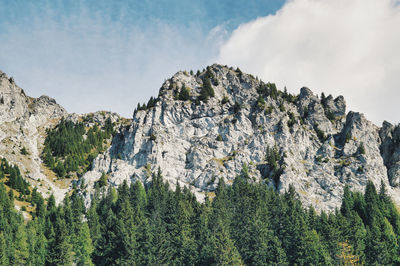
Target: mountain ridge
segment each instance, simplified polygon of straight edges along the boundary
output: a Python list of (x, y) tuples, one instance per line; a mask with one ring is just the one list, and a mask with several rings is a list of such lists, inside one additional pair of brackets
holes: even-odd
[[(158, 167), (162, 169), (164, 178), (169, 181), (172, 188), (177, 181), (181, 186), (188, 186), (201, 200), (206, 193), (212, 196), (220, 178), (224, 178), (226, 183), (231, 183), (236, 175), (240, 174), (244, 165), (252, 178), (266, 183), (282, 192), (288, 189), (289, 184), (294, 184), (303, 202), (319, 209), (332, 210), (339, 205), (345, 183), (355, 190), (362, 190), (369, 179), (377, 186), (383, 181), (395, 200), (399, 201), (397, 185), (398, 175), (398, 160), (392, 156), (393, 162), (386, 164), (392, 166), (386, 169), (381, 154), (390, 149), (381, 146), (382, 140), (390, 140), (395, 127), (386, 123), (387, 130), (382, 130), (366, 119), (363, 114), (352, 112), (346, 113), (346, 105), (343, 97), (339, 96), (335, 99), (331, 96), (320, 98), (316, 96), (307, 88), (302, 88), (298, 96), (276, 90), (275, 84), (265, 83), (237, 69), (215, 64), (196, 74), (180, 71), (162, 85), (158, 98), (152, 101), (149, 108), (135, 111), (130, 129), (122, 130), (115, 140), (109, 151), (96, 159), (92, 170), (84, 176), (85, 180), (93, 184), (103, 172), (109, 175), (109, 184), (117, 185), (126, 180), (147, 182), (151, 180), (151, 172), (156, 172)], [(276, 167), (266, 158), (267, 150), (277, 147)], [(203, 91), (210, 83), (215, 95), (203, 101)], [(188, 90), (188, 96), (180, 100), (182, 87)], [(387, 146), (392, 147), (398, 145), (389, 141)], [(388, 178), (387, 171), (395, 173)], [(398, 154), (398, 147), (392, 152)]]
[[(289, 184), (294, 184), (301, 200), (307, 205), (312, 205), (319, 210), (332, 210), (340, 204), (344, 186), (348, 185), (354, 190), (363, 190), (369, 179), (378, 187), (382, 181), (396, 202), (400, 202), (399, 180), (400, 176), (400, 129), (386, 121), (381, 128), (367, 120), (363, 114), (351, 111), (347, 113), (344, 97), (317, 96), (307, 88), (302, 88), (299, 95), (291, 95), (285, 90), (280, 92), (273, 83), (265, 83), (249, 74), (243, 73), (239, 70), (215, 64), (196, 74), (180, 71), (162, 85), (157, 98), (152, 98), (146, 106), (140, 106), (135, 110), (131, 124), (119, 127), (107, 151), (98, 155), (92, 165), (92, 169), (83, 175), (77, 183), (86, 185), (84, 192), (88, 203), (95, 189), (95, 185), (104, 172), (109, 186), (117, 186), (125, 180), (132, 181), (151, 182), (153, 172), (161, 168), (164, 177), (173, 188), (176, 182), (191, 189), (200, 201), (207, 195), (212, 197), (220, 178), (229, 184), (238, 175), (245, 171), (254, 182), (263, 182), (282, 192), (288, 189)], [(1, 97), (6, 98), (0, 118), (4, 121), (9, 120), (17, 125), (26, 124), (28, 128), (52, 128), (61, 117), (74, 121), (79, 121), (78, 115), (70, 115), (52, 99), (46, 96), (35, 99), (26, 96), (13, 80), (1, 73)], [(5, 87), (21, 96), (13, 102), (26, 108), (14, 110), (10, 100), (3, 91)], [(41, 145), (36, 145), (35, 158), (40, 169), (42, 162), (40, 158)], [(6, 153), (8, 161), (20, 164), (18, 158)], [(60, 195), (73, 188), (71, 183)], [(55, 111), (43, 115), (45, 109)], [(44, 135), (39, 140), (44, 141)]]

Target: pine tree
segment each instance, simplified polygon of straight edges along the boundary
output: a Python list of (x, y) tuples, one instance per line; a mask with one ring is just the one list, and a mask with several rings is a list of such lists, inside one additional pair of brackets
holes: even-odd
[(16, 234), (15, 232), (14, 246), (15, 250), (12, 262), (15, 265), (25, 265), (27, 261), (29, 254), (28, 252), (27, 237), (24, 225), (22, 222), (18, 227)]
[[(70, 238), (65, 220), (61, 216), (59, 212), (55, 219), (53, 229), (54, 227), (54, 237), (49, 242), (48, 255), (45, 263), (60, 265), (68, 265), (72, 264), (72, 246), (70, 242)], [(59, 208), (57, 211), (58, 212), (62, 211)]]
[(315, 230), (309, 231), (302, 231), (302, 238), (300, 243), (297, 243), (299, 246), (298, 256), (296, 262), (300, 265), (331, 265), (331, 260), (328, 253), (321, 243), (318, 234)]
[(223, 223), (223, 219), (218, 219), (212, 227), (212, 234), (209, 240), (210, 241), (208, 244), (211, 248), (214, 262), (213, 265), (243, 265), (241, 257), (234, 244), (231, 238), (230, 239), (228, 228)]
[(361, 263), (365, 261), (365, 244), (367, 232), (362, 220), (359, 215), (355, 212), (353, 211), (352, 215), (347, 219), (349, 219), (347, 228), (344, 228), (343, 232), (344, 238), (349, 240), (349, 244), (353, 247), (354, 253), (360, 261)]
[(242, 169), (241, 172), (241, 177), (242, 177), (247, 180), (248, 179), (250, 178), (248, 167), (246, 163), (243, 163)]
[(153, 250), (152, 243), (152, 236), (150, 227), (148, 219), (145, 214), (146, 209), (147, 205), (147, 197), (146, 192), (141, 182), (138, 181), (131, 185), (130, 190), (130, 198), (131, 204), (133, 208), (133, 221), (137, 228), (137, 261), (139, 265), (149, 265), (154, 263), (152, 255)]
[(82, 222), (79, 226), (79, 232), (77, 236), (76, 235), (77, 238), (74, 244), (74, 251), (75, 255), (74, 260), (77, 265), (93, 265), (92, 261), (91, 260), (91, 255), (93, 251), (93, 247), (92, 242), (90, 236), (90, 231), (87, 223), (86, 222)]
[(97, 182), (97, 183), (100, 188), (105, 186), (107, 185), (107, 181), (108, 177), (107, 176), (103, 171), (100, 178)]
[(118, 255), (117, 262), (120, 264), (132, 265), (136, 263), (137, 259), (136, 249), (137, 247), (136, 234), (136, 226), (133, 220), (133, 210), (130, 201), (129, 189), (125, 180), (118, 190), (118, 199), (116, 205), (117, 212), (116, 235), (116, 251)]
[(92, 201), (88, 211), (87, 214), (87, 221), (90, 232), (90, 234), (92, 242), (94, 249), (98, 246), (98, 241), (100, 240), (101, 236), (101, 230), (99, 216), (97, 212), (97, 201), (96, 196)]
[(392, 226), (386, 218), (384, 218), (382, 226), (381, 245), (380, 259), (380, 263), (385, 264), (383, 265), (396, 264), (400, 264), (400, 258), (398, 238), (394, 232)]
[(199, 100), (204, 101), (202, 102), (207, 102), (209, 98), (210, 97), (206, 88), (204, 87), (202, 87), (200, 91)]
[(35, 219), (35, 220), (30, 222), (27, 227), (27, 231), (29, 251), (29, 259), (28, 264), (33, 265), (44, 265), (46, 260), (47, 249), (47, 240), (44, 235), (43, 229), (43, 225), (39, 219)]
[(65, 177), (66, 173), (66, 171), (64, 165), (61, 161), (58, 161), (54, 169), (55, 173), (61, 178)]
[(344, 215), (345, 217), (349, 217), (353, 208), (353, 204), (354, 204), (352, 199), (350, 189), (348, 185), (346, 184), (344, 188), (342, 203), (340, 210), (343, 216)]
[(3, 233), (1, 231), (0, 234), (0, 265), (9, 265), (9, 260), (7, 254), (7, 247), (5, 238)]
[(372, 226), (372, 224), (376, 223), (376, 221), (380, 220), (383, 218), (379, 206), (380, 206), (378, 194), (377, 195), (376, 189), (374, 185), (371, 181), (368, 181), (367, 184), (364, 197), (366, 206), (365, 205), (366, 221), (367, 225)]
[(175, 253), (173, 264), (193, 265), (197, 257), (197, 248), (196, 243), (194, 239), (192, 219), (193, 211), (192, 207), (189, 203), (185, 198), (180, 188), (179, 183), (177, 183), (172, 204), (174, 205), (173, 212), (171, 216), (170, 226), (171, 230), (171, 236), (174, 249), (178, 252)]
[(213, 262), (212, 248), (210, 244), (211, 243), (210, 236), (211, 238), (211, 233), (209, 229), (210, 225), (210, 218), (212, 207), (208, 197), (206, 196), (204, 204), (201, 207), (200, 214), (197, 223), (197, 235), (199, 251), (198, 259), (197, 264), (204, 265), (211, 265)]
[(185, 101), (190, 100), (190, 95), (189, 90), (184, 86), (186, 85), (182, 84), (182, 88), (180, 90), (178, 97), (179, 100)]
[(285, 252), (281, 246), (279, 239), (275, 236), (271, 230), (269, 230), (267, 224), (263, 222), (258, 219), (254, 219), (251, 228), (252, 236), (249, 243), (248, 250), (247, 259), (246, 264), (251, 265), (288, 265)]
[(96, 249), (93, 255), (93, 261), (95, 265), (108, 265), (113, 263), (117, 259), (116, 248), (116, 243), (117, 241), (115, 231), (116, 224), (117, 220), (115, 215), (111, 209), (112, 208), (105, 208), (104, 213), (105, 214), (100, 217), (100, 221), (102, 221), (101, 231), (102, 235), (97, 242)]

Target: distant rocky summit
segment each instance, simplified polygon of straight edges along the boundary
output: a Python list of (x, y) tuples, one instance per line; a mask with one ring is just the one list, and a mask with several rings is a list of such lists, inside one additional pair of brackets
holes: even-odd
[[(381, 128), (368, 121), (363, 114), (351, 111), (347, 113), (345, 99), (341, 96), (336, 97), (314, 94), (309, 88), (301, 88), (299, 95), (292, 95), (285, 90), (280, 92), (273, 83), (266, 83), (237, 69), (215, 64), (195, 73), (180, 71), (162, 85), (157, 98), (151, 98), (147, 105), (139, 105), (128, 125), (119, 123), (109, 148), (94, 159), (91, 169), (78, 179), (75, 184), (84, 184), (82, 190), (88, 202), (101, 176), (108, 186), (116, 186), (127, 180), (131, 182), (139, 181), (146, 183), (151, 181), (153, 173), (161, 169), (164, 178), (174, 187), (177, 182), (193, 191), (198, 199), (202, 200), (206, 194), (212, 197), (220, 178), (229, 184), (238, 175), (244, 172), (252, 182), (263, 182), (281, 192), (285, 191), (292, 183), (304, 205), (312, 205), (319, 210), (332, 210), (340, 205), (344, 186), (349, 185), (351, 189), (363, 191), (369, 179), (378, 187), (383, 181), (388, 192), (399, 205), (400, 200), (400, 127), (384, 122)], [(21, 167), (32, 185), (39, 186), (38, 182), (43, 181), (41, 192), (60, 194), (58, 198), (71, 189), (72, 184), (62, 188), (45, 174), (52, 171), (43, 166), (41, 155), (47, 128), (53, 128), (62, 117), (75, 122), (80, 121), (82, 116), (70, 115), (52, 99), (46, 96), (35, 99), (29, 97), (10, 79), (2, 72), (0, 78), (0, 155)], [(112, 117), (115, 122), (121, 118), (115, 114), (98, 112), (91, 121), (104, 122), (105, 117)], [(21, 155), (21, 147), (26, 147), (30, 155)]]
[[(131, 126), (124, 129), (114, 139), (109, 151), (97, 157), (93, 164), (93, 169), (82, 177), (92, 186), (99, 179), (102, 173), (107, 173), (109, 185), (120, 185), (124, 180), (150, 182), (152, 173), (160, 169), (173, 188), (177, 182), (182, 186), (188, 186), (201, 200), (207, 192), (211, 197), (221, 177), (229, 184), (245, 167), (254, 182), (264, 182), (283, 193), (293, 183), (303, 203), (330, 211), (340, 204), (344, 186), (348, 184), (351, 189), (363, 191), (368, 179), (378, 186), (383, 182), (394, 199), (400, 201), (399, 179), (400, 175), (400, 128), (385, 122), (381, 129), (365, 118), (363, 114), (350, 111), (346, 114), (346, 104), (343, 97), (321, 96), (314, 95), (308, 88), (302, 88), (299, 95), (291, 95), (285, 91), (278, 91), (274, 84), (264, 82), (239, 70), (220, 65), (213, 65), (195, 75), (180, 71), (162, 85), (157, 99), (151, 99), (150, 105), (135, 110)], [(213, 95), (203, 96), (210, 85)]]
[[(0, 71), (0, 158), (5, 158), (11, 163), (17, 165), (28, 182), (46, 197), (53, 193), (58, 204), (63, 200), (65, 194), (72, 189), (72, 180), (58, 180), (55, 174), (44, 165), (41, 157), (48, 129), (54, 128), (59, 122), (62, 117), (75, 122), (85, 117), (91, 116), (92, 120), (103, 124), (106, 117), (111, 117), (113, 121), (120, 119), (119, 114), (100, 112), (84, 115), (70, 114), (53, 99), (47, 96), (42, 96), (38, 98), (34, 98), (27, 96), (23, 90), (16, 84), (13, 78), (9, 78), (6, 74)], [(87, 126), (91, 125), (88, 121)]]

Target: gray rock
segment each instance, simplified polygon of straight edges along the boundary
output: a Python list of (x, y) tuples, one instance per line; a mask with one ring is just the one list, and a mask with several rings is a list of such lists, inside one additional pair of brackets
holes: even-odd
[[(0, 106), (0, 155), (8, 160), (11, 164), (17, 164), (23, 174), (33, 186), (37, 186), (38, 190), (46, 197), (53, 193), (58, 203), (63, 199), (64, 195), (69, 189), (60, 187), (55, 184), (50, 176), (46, 176), (46, 171), (42, 164), (40, 157), (46, 133), (46, 129), (52, 127), (57, 123), (59, 119), (67, 114), (64, 108), (57, 104), (55, 100), (47, 96), (42, 96), (36, 99), (26, 96), (22, 89), (15, 84), (14, 80), (2, 73), (0, 76)], [(20, 151), (23, 146), (28, 151), (30, 155), (22, 155)]]
[[(202, 81), (203, 73), (198, 77), (180, 71), (163, 84), (159, 93), (159, 99), (155, 107), (135, 113), (130, 127), (121, 131), (114, 139), (112, 147), (96, 159), (92, 170), (83, 177), (89, 185), (89, 193), (103, 171), (108, 174), (110, 185), (122, 184), (123, 180), (147, 182), (151, 181), (151, 172), (155, 172), (160, 167), (163, 172), (163, 176), (173, 188), (177, 182), (191, 189), (200, 201), (207, 192), (213, 191), (221, 178), (229, 185), (240, 172), (244, 163), (249, 164), (250, 174), (256, 181), (262, 181), (282, 192), (293, 183), (301, 200), (307, 205), (313, 205), (319, 210), (332, 210), (340, 205), (343, 189), (347, 183), (352, 189), (363, 191), (368, 179), (372, 180), (378, 187), (382, 179), (393, 197), (399, 202), (399, 191), (389, 181), (387, 170), (381, 155), (380, 148), (381, 144), (380, 129), (367, 120), (361, 113), (350, 112), (346, 117), (346, 105), (343, 96), (335, 98), (329, 96), (325, 104), (307, 88), (302, 88), (297, 100), (293, 102), (285, 100), (280, 95), (276, 101), (270, 97), (265, 98), (265, 107), (272, 106), (271, 114), (257, 107), (257, 87), (262, 83), (250, 75), (237, 73), (233, 70), (219, 65), (212, 65), (209, 70), (217, 81), (213, 87), (216, 96), (209, 99), (207, 103), (196, 104), (190, 101), (178, 101), (173, 98), (174, 88), (184, 85), (189, 88), (192, 101), (198, 96), (203, 85)], [(279, 180), (273, 180), (271, 170), (266, 160), (267, 148), (276, 146), (282, 158), (279, 164), (282, 170)], [(241, 103), (241, 110), (235, 114), (232, 107), (235, 102)], [(295, 122), (289, 127), (289, 111), (293, 114)], [(398, 168), (392, 167), (393, 175), (398, 179)], [(334, 120), (327, 119), (327, 111), (335, 116)], [(223, 105), (221, 101), (224, 96), (228, 97), (227, 103)], [(364, 146), (364, 152), (360, 152), (360, 146)], [(346, 141), (347, 133), (351, 137)]]
[(382, 140), (382, 143), (380, 147), (381, 152), (384, 163), (387, 168), (387, 172), (390, 183), (392, 186), (397, 187), (400, 185), (400, 125), (394, 126), (388, 122), (384, 121), (379, 133)]
[[(275, 98), (266, 96), (264, 105), (256, 102), (259, 97), (257, 89), (263, 82), (250, 75), (219, 65), (211, 65), (206, 72), (196, 76), (180, 71), (162, 85), (155, 106), (146, 110), (136, 111), (129, 125), (120, 127), (112, 142), (111, 147), (93, 161), (91, 170), (78, 181), (86, 183), (85, 203), (89, 203), (95, 184), (103, 173), (108, 174), (108, 186), (117, 186), (125, 180), (129, 182), (151, 182), (152, 173), (161, 168), (164, 179), (174, 188), (176, 183), (189, 188), (201, 201), (207, 193), (213, 192), (221, 178), (229, 185), (241, 171), (244, 164), (248, 165), (252, 182), (262, 182), (283, 193), (292, 184), (305, 205), (312, 205), (318, 210), (332, 210), (340, 206), (344, 185), (349, 185), (351, 189), (363, 191), (368, 180), (372, 180), (377, 187), (383, 181), (395, 202), (400, 203), (400, 127), (384, 122), (382, 128), (375, 126), (360, 113), (350, 112), (346, 115), (346, 104), (342, 95), (335, 98), (329, 96), (323, 101), (308, 88), (302, 88), (298, 96), (288, 97), (281, 93)], [(36, 99), (28, 97), (6, 74), (0, 72), (0, 154), (12, 163), (17, 164), (33, 186), (37, 186), (45, 196), (54, 193), (58, 203), (73, 186), (61, 187), (52, 181), (52, 177), (43, 165), (40, 158), (47, 129), (55, 126), (62, 117), (75, 122), (84, 121), (86, 127), (97, 123), (103, 124), (109, 117), (114, 122), (121, 120), (117, 114), (103, 111), (85, 115), (69, 114), (51, 98), (43, 96)], [(197, 101), (206, 74), (210, 77), (215, 95), (206, 102)], [(281, 158), (277, 162), (277, 173), (269, 163), (266, 153), (274, 148)], [(190, 101), (174, 100), (174, 93), (183, 86), (189, 89)], [(25, 147), (31, 155), (25, 156), (20, 154), (21, 147)], [(240, 110), (234, 110), (235, 102), (240, 104)]]

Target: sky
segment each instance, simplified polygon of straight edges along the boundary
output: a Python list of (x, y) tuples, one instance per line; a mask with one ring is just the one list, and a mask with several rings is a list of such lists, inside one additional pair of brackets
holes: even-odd
[(54, 98), (70, 112), (84, 113), (100, 110), (113, 111), (130, 118), (138, 102), (146, 102), (152, 96), (156, 96), (163, 82), (179, 70), (197, 70), (215, 62), (240, 67), (243, 71), (256, 75), (266, 81), (275, 82), (281, 90), (285, 85), (289, 91), (297, 94), (302, 86), (307, 86), (316, 93), (344, 95), (350, 110), (364, 112), (368, 118), (379, 125), (385, 120), (399, 124), (400, 80), (400, 9), (399, 0), (207, 0), (200, 1), (164, 0), (119, 1), (97, 0), (64, 1), (58, 0), (14, 1), (0, 0), (0, 70), (13, 77), (29, 96), (38, 97), (43, 94)]

